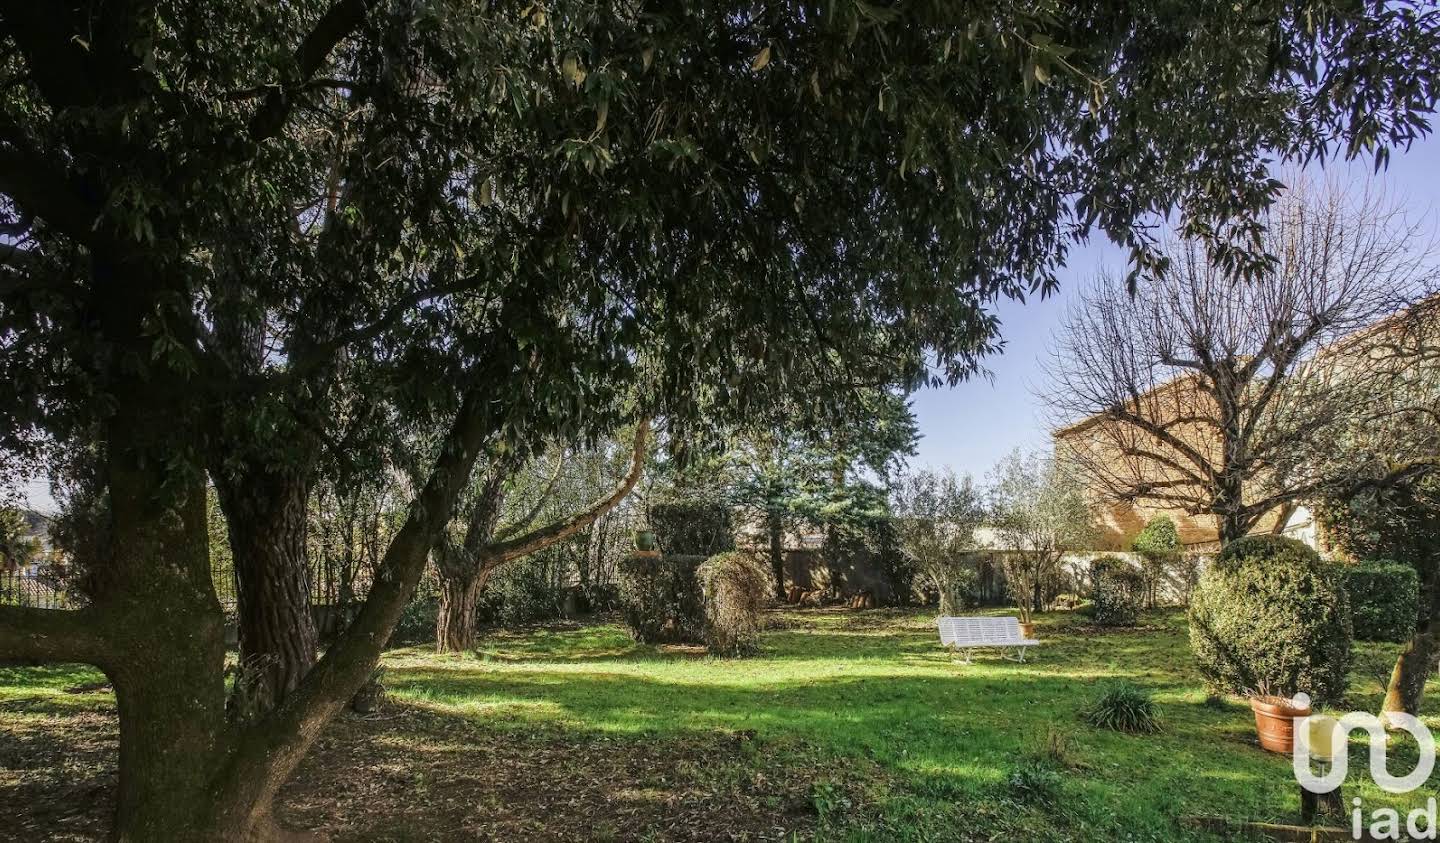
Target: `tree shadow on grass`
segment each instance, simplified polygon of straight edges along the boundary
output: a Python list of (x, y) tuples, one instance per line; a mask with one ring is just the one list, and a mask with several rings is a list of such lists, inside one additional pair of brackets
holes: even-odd
[(1078, 715), (1110, 672), (1047, 675), (1027, 665), (997, 663), (968, 674), (907, 675), (894, 669), (853, 676), (771, 678), (777, 666), (764, 659), (727, 665), (722, 677), (638, 675), (575, 665), (492, 671), (398, 669), (389, 678), (398, 695), (506, 728), (554, 728), (651, 740), (714, 733), (755, 734), (762, 745), (798, 741), (837, 759), (866, 759), (893, 773), (906, 789), (930, 799), (935, 794), (965, 795), (981, 803), (1001, 792), (1018, 759), (1034, 754), (1050, 730), (1061, 733), (1082, 764), (1066, 775), (1089, 796), (1075, 807), (1076, 822), (1087, 827), (1124, 821), (1150, 829), (1184, 812), (1242, 807), (1246, 816), (1273, 814), (1292, 794), (1286, 763), (1224, 738), (1226, 715), (1184, 705), (1161, 705), (1173, 731), (1150, 738), (1093, 730)]

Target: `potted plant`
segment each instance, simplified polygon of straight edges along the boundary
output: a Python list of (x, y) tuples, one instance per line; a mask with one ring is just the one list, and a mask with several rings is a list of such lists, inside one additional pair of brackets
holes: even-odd
[(635, 530), (634, 539), (634, 543), (636, 550), (643, 552), (653, 552), (656, 548), (656, 536), (653, 530), (646, 528)]
[(1262, 749), (1287, 755), (1293, 752), (1295, 719), (1309, 716), (1312, 712), (1308, 697), (1302, 694), (1290, 697), (1274, 693), (1267, 687), (1262, 685), (1261, 691), (1248, 695), (1251, 709), (1254, 714), (1258, 738)]

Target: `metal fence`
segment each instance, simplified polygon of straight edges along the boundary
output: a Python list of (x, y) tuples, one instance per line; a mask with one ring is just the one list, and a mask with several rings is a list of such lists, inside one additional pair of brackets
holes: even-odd
[(34, 608), (57, 609), (75, 608), (74, 602), (63, 585), (55, 576), (40, 571), (11, 569), (0, 571), (0, 605), (11, 605)]

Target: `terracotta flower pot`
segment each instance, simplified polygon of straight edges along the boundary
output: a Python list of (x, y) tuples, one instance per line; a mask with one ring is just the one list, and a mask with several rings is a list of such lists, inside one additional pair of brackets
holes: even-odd
[(1036, 634), (1035, 631), (1035, 623), (1020, 623), (1019, 625), (1023, 637), (1027, 639), (1034, 639)]
[(1251, 697), (1250, 705), (1254, 713), (1260, 745), (1263, 749), (1278, 753), (1289, 754), (1293, 751), (1295, 719), (1308, 716), (1312, 710), (1308, 707), (1301, 708), (1294, 706), (1288, 698), (1276, 696)]

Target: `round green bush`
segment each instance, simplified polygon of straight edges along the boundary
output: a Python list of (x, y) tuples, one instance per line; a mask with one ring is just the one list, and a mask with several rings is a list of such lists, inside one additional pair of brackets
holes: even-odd
[(1104, 626), (1135, 626), (1144, 598), (1146, 585), (1143, 573), (1125, 560), (1112, 556), (1102, 556), (1092, 561), (1091, 566), (1092, 601), (1091, 614), (1096, 624)]
[(1295, 540), (1275, 535), (1242, 538), (1227, 545), (1203, 574), (1194, 593), (1189, 614), (1191, 646), (1207, 684), (1218, 693), (1291, 695), (1305, 691), (1318, 707), (1337, 702), (1344, 693), (1350, 663), (1352, 631), (1348, 603), (1342, 581), (1333, 566), (1322, 562), (1314, 550)]
[(712, 654), (727, 657), (750, 655), (758, 651), (760, 635), (763, 624), (763, 610), (771, 597), (771, 579), (764, 566), (752, 554), (741, 552), (727, 552), (712, 557), (702, 564), (697, 572), (704, 598), (704, 637), (707, 648)]
[(1350, 607), (1355, 640), (1401, 642), (1408, 640), (1415, 633), (1419, 600), (1419, 580), (1415, 568), (1389, 559), (1349, 564), (1339, 563), (1338, 569), (1342, 575)]
[(700, 643), (703, 639), (703, 600), (696, 572), (707, 557), (695, 555), (645, 555), (635, 554), (622, 559), (617, 570), (620, 608), (625, 623), (633, 638), (642, 643)]

